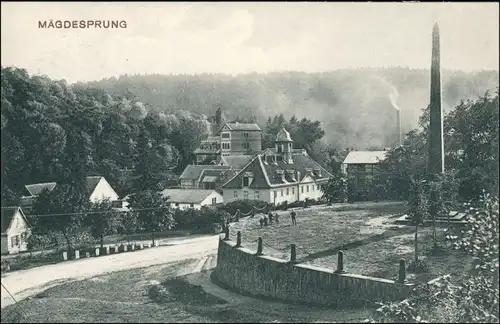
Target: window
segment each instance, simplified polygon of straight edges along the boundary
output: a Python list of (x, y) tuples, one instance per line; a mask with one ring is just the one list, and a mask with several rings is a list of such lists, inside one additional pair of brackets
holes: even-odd
[(281, 189), (281, 196), (285, 195), (284, 194), (283, 189)]
[(22, 234), (21, 232), (21, 241), (25, 241), (27, 237), (27, 232), (23, 232)]
[(292, 194), (294, 194), (294, 187), (292, 187)]
[(226, 132), (222, 132), (224, 133), (221, 133), (221, 138), (230, 138), (230, 133)]
[(234, 191), (234, 198), (238, 198), (238, 192), (236, 191)]
[(190, 208), (193, 208), (194, 206), (194, 204), (190, 204)]
[(301, 193), (304, 193), (304, 186), (301, 186)]
[(308, 193), (309, 191), (309, 185), (307, 185), (306, 190)]
[(217, 202), (217, 198), (215, 197), (213, 198), (212, 199), (212, 205), (215, 205)]
[(278, 197), (277, 196), (277, 191), (274, 191), (274, 198)]
[(259, 191), (255, 191), (254, 194), (254, 196), (256, 200), (260, 200), (260, 192)]
[(249, 193), (248, 195), (248, 191), (244, 191), (244, 199), (248, 199)]
[(249, 185), (249, 177), (245, 176), (244, 178), (243, 176), (243, 185), (244, 187), (248, 187)]
[(230, 143), (224, 142), (226, 143), (222, 143), (222, 149), (225, 150), (229, 150), (230, 148)]
[(244, 149), (249, 149), (249, 143), (242, 143), (243, 150)]
[(245, 132), (244, 135), (245, 138), (248, 138), (249, 137), (249, 133)]
[(288, 197), (289, 193), (289, 188), (287, 188), (286, 190), (286, 194)]
[(312, 185), (312, 191), (316, 190), (315, 189), (315, 185)]
[(14, 247), (18, 246), (19, 244), (19, 237), (20, 236), (16, 235), (12, 237), (11, 240), (11, 246)]

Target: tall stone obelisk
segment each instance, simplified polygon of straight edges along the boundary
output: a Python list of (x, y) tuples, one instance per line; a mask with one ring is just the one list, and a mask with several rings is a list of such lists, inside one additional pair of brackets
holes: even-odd
[(439, 28), (436, 22), (433, 28), (432, 39), (432, 55), (430, 85), (430, 114), (429, 137), (428, 175), (436, 175), (444, 172), (444, 154), (443, 131), (443, 117), (442, 108), (440, 66), (440, 43)]

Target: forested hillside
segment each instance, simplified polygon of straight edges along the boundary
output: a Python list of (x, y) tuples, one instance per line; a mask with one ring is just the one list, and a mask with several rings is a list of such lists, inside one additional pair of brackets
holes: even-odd
[[(326, 133), (324, 139), (335, 148), (354, 147), (360, 149), (374, 147), (386, 147), (394, 144), (396, 114), (393, 105), (399, 106), (402, 113), (403, 130), (408, 131), (417, 126), (418, 117), (429, 102), (429, 72), (425, 70), (417, 70), (405, 68), (389, 68), (387, 69), (370, 69), (342, 70), (324, 73), (311, 73), (291, 72), (260, 74), (256, 73), (233, 76), (216, 74), (184, 75), (126, 75), (90, 83), (91, 86), (101, 88), (115, 95), (134, 94), (141, 101), (167, 111), (189, 111), (210, 116), (214, 114), (217, 106), (222, 106), (226, 119), (247, 118), (255, 117), (262, 127), (268, 118), (282, 113), (287, 120), (294, 115), (298, 118), (307, 117), (312, 120), (320, 120)], [(446, 112), (457, 105), (463, 99), (475, 99), (484, 94), (486, 90), (494, 91), (499, 84), (498, 71), (471, 73), (444, 70), (442, 74), (443, 92), (443, 105)], [(78, 84), (84, 87), (89, 84)]]
[[(169, 175), (180, 170), (191, 161), (191, 153), (208, 133), (210, 125), (206, 119), (181, 110), (166, 114), (153, 106), (142, 102), (131, 96), (111, 96), (102, 90), (74, 88), (63, 81), (56, 81), (44, 76), (30, 76), (26, 70), (15, 68), (1, 68), (1, 127), (2, 161), (2, 205), (15, 202), (26, 184), (54, 181), (63, 184), (84, 184), (86, 175), (103, 175), (118, 191), (120, 195), (144, 188), (152, 189), (168, 180)], [(140, 177), (131, 183), (126, 171), (132, 167)]]

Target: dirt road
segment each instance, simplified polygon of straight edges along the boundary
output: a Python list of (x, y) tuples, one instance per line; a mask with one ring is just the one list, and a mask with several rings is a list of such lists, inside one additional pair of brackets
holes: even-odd
[[(116, 271), (153, 266), (187, 259), (198, 258), (202, 260), (216, 253), (219, 235), (189, 239), (170, 242), (170, 246), (162, 246), (132, 253), (126, 253), (72, 261), (8, 273), (1, 279), (2, 283), (14, 297), (18, 301), (38, 293), (48, 288), (64, 282), (84, 279)], [(12, 299), (2, 286), (1, 303), (2, 308), (13, 303)]]

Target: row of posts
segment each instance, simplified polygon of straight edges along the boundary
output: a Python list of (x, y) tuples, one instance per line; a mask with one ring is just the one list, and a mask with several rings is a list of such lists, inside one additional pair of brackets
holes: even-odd
[[(397, 282), (402, 284), (406, 282), (406, 264), (404, 259), (400, 259), (399, 263), (399, 267), (398, 278)], [(337, 257), (338, 257), (337, 264), (337, 268), (335, 273), (345, 273), (344, 266), (344, 255), (343, 251), (339, 251)], [(291, 249), (290, 260), (289, 262), (294, 264), (297, 263), (296, 245), (291, 243)], [(263, 255), (263, 241), (262, 237), (258, 237), (258, 243), (256, 255), (259, 256)], [(242, 247), (241, 236), (241, 231), (237, 231), (237, 237), (236, 248)], [(224, 240), (226, 241), (230, 240), (229, 235), (229, 229), (226, 227)]]
[[(115, 249), (114, 250), (114, 254), (119, 253), (119, 246), (114, 246), (110, 248), (111, 247), (107, 246), (105, 248), (105, 254), (107, 255), (111, 254), (111, 248)], [(68, 253), (69, 252), (66, 251), (62, 252), (63, 261), (67, 261), (68, 259)], [(75, 250), (74, 258), (75, 260), (80, 259), (80, 252), (79, 250)], [(100, 248), (95, 248), (95, 255), (96, 257), (100, 255)], [(143, 243), (138, 244), (138, 249), (141, 250), (145, 247)], [(127, 252), (128, 251), (128, 247), (127, 245), (123, 245), (123, 252)], [(135, 250), (135, 243), (131, 244), (131, 251)], [(148, 242), (147, 247), (150, 248), (154, 245), (150, 242)], [(90, 253), (86, 251), (85, 257), (90, 257)], [(154, 246), (157, 247), (159, 246), (158, 241), (155, 241)]]

